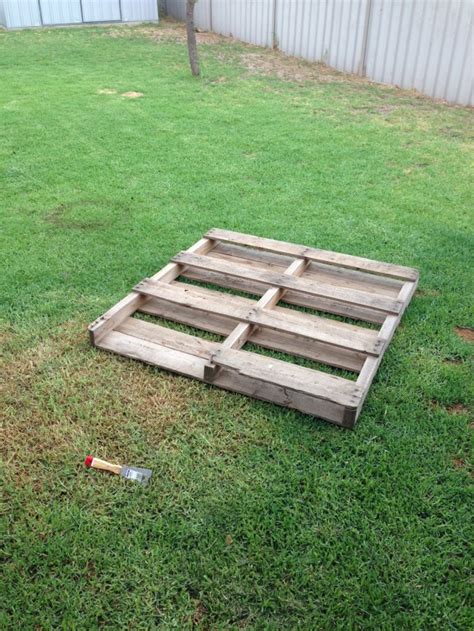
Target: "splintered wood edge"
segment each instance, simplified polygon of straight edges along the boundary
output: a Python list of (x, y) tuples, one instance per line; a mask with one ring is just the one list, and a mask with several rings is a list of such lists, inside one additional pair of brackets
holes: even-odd
[[(139, 282), (131, 292), (88, 327), (91, 343), (100, 348), (120, 354), (227, 389), (296, 409), (348, 428), (354, 427), (379, 366), (404, 312), (416, 290), (419, 274), (415, 269), (213, 228), (205, 236), (150, 278)], [(370, 321), (384, 322), (375, 337), (363, 333), (367, 340), (374, 339), (373, 343), (359, 341), (362, 346), (344, 340), (344, 323), (320, 317), (322, 331), (319, 335), (310, 321), (312, 317), (280, 307), (278, 303), (288, 294), (288, 302), (299, 304), (297, 295), (307, 295), (302, 304), (328, 304), (330, 311), (343, 314), (346, 310)], [(319, 361), (359, 372), (357, 382), (339, 377), (328, 378), (326, 373), (271, 359), (272, 370), (283, 371), (277, 374), (266, 368), (270, 360), (259, 354), (237, 350), (253, 339), (265, 347), (311, 358), (313, 346)], [(224, 287), (234, 287), (233, 278), (244, 292), (255, 293), (254, 282), (262, 283), (261, 298), (250, 305), (250, 299), (227, 295), (228, 300), (235, 303), (234, 307), (212, 303), (211, 295), (222, 298), (222, 292), (190, 286), (190, 299), (181, 300), (176, 279), (182, 275), (209, 283), (206, 275), (216, 276)], [(219, 242), (250, 251), (260, 251), (260, 257), (286, 257), (291, 264), (282, 272), (262, 271), (233, 261), (227, 262), (211, 252)], [(169, 335), (172, 330), (131, 318), (137, 310), (226, 335), (223, 343), (209, 343), (202, 338), (182, 333)], [(337, 281), (335, 285), (300, 278), (311, 261), (334, 266)], [(365, 290), (364, 278), (386, 278), (384, 284), (393, 283), (382, 295), (374, 280), (369, 282), (370, 293), (344, 287), (344, 276), (354, 274)], [(356, 340), (358, 330), (368, 333), (369, 329), (352, 325)], [(297, 340), (301, 335), (308, 337), (304, 346)], [(398, 296), (393, 292), (401, 286)], [(325, 320), (329, 326), (325, 335)], [(336, 337), (340, 327), (341, 338)]]

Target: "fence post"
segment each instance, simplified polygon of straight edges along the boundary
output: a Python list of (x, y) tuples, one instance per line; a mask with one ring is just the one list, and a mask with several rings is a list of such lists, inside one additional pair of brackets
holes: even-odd
[(212, 33), (213, 29), (213, 1), (211, 0), (209, 0), (209, 25), (210, 25), (209, 29)]
[(278, 43), (276, 33), (276, 18), (277, 4), (277, 0), (273, 0), (272, 3), (272, 30), (271, 34), (272, 40), (272, 48), (275, 49), (278, 47)]
[(366, 0), (366, 9), (363, 34), (362, 41), (360, 63), (359, 62), (358, 74), (364, 78), (366, 75), (367, 55), (368, 43), (368, 38), (372, 13), (372, 0)]
[(38, 7), (40, 20), (41, 26), (44, 26), (42, 10), (41, 4), (40, 0), (38, 0)]

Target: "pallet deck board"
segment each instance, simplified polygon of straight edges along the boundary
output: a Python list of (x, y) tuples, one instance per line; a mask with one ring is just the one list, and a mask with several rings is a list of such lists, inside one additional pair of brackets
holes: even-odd
[(295, 257), (300, 257), (345, 268), (360, 270), (404, 280), (415, 281), (418, 277), (418, 271), (412, 268), (385, 263), (365, 258), (317, 249), (285, 242), (213, 228), (205, 235), (210, 239), (229, 242), (264, 250), (280, 253)]
[[(386, 317), (385, 313), (370, 308), (347, 304), (339, 301), (301, 293), (296, 291), (287, 290), (282, 301), (288, 304), (362, 321), (377, 324), (383, 324)], [(240, 291), (257, 296), (261, 296), (268, 290), (268, 286), (253, 280), (244, 280), (219, 273), (202, 270), (195, 268), (188, 268), (183, 271), (182, 276), (187, 279), (228, 289)]]
[(216, 272), (246, 280), (256, 280), (265, 285), (289, 289), (305, 294), (331, 299), (352, 305), (367, 307), (387, 313), (399, 314), (403, 305), (396, 300), (362, 291), (348, 288), (335, 287), (326, 283), (300, 278), (295, 278), (284, 274), (255, 270), (242, 265), (236, 265), (226, 261), (213, 259), (207, 256), (198, 255), (187, 252), (181, 252), (173, 258), (174, 262), (187, 266), (194, 267), (208, 271)]
[[(345, 427), (354, 426), (385, 351), (416, 288), (419, 273), (415, 269), (214, 228), (186, 251), (175, 256), (169, 264), (149, 278), (139, 282), (127, 296), (89, 326), (90, 339), (95, 346), (227, 389), (302, 411)], [(247, 350), (247, 343), (355, 373), (353, 379), (314, 368)], [(192, 326), (196, 334), (185, 333), (170, 327), (155, 318)], [(199, 329), (223, 336), (222, 341), (211, 341), (199, 335)], [(357, 324), (340, 321), (326, 313), (349, 317), (356, 320)], [(220, 287), (190, 285), (188, 279)], [(137, 318), (139, 312), (153, 317), (153, 322)], [(369, 329), (365, 322), (379, 325), (379, 330)], [(243, 291), (247, 296), (232, 294), (229, 289)], [(295, 310), (291, 304), (306, 307), (305, 311)]]

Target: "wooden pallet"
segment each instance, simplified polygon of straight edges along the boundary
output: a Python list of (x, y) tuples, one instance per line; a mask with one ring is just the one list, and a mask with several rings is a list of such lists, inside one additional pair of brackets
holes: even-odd
[[(153, 276), (138, 283), (132, 292), (89, 326), (91, 341), (95, 346), (228, 389), (302, 411), (345, 427), (353, 427), (384, 353), (417, 286), (418, 273), (415, 269), (213, 228), (196, 244), (175, 256), (169, 264)], [(272, 350), (298, 356), (357, 374), (356, 381), (241, 349), (248, 342)], [(133, 317), (136, 311), (225, 336), (221, 343), (215, 342)], [(379, 325), (378, 330), (323, 316), (321, 312)], [(238, 291), (261, 298), (248, 297), (209, 288), (209, 284)], [(291, 308), (287, 305), (295, 305), (319, 311), (318, 315)], [(178, 281), (182, 277), (202, 284)]]

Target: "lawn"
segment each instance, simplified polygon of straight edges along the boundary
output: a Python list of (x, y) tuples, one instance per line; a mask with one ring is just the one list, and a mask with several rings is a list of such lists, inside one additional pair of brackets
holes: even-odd
[[(3, 465), (1, 627), (16, 629), (192, 629), (466, 629), (472, 621), (470, 542), (472, 538), (472, 343), (459, 327), (472, 327), (474, 228), (471, 187), (472, 113), (468, 109), (433, 102), (414, 93), (373, 84), (267, 51), (211, 36), (201, 36), (202, 79), (190, 77), (182, 28), (166, 23), (160, 26), (57, 29), (0, 33), (0, 116), (3, 382), (2, 439)], [(386, 355), (355, 431), (344, 430), (299, 413), (230, 393), (90, 348), (86, 325), (213, 226), (319, 247), (420, 268), (420, 286)], [(153, 481), (147, 488), (83, 467), (87, 454), (153, 469)]]

